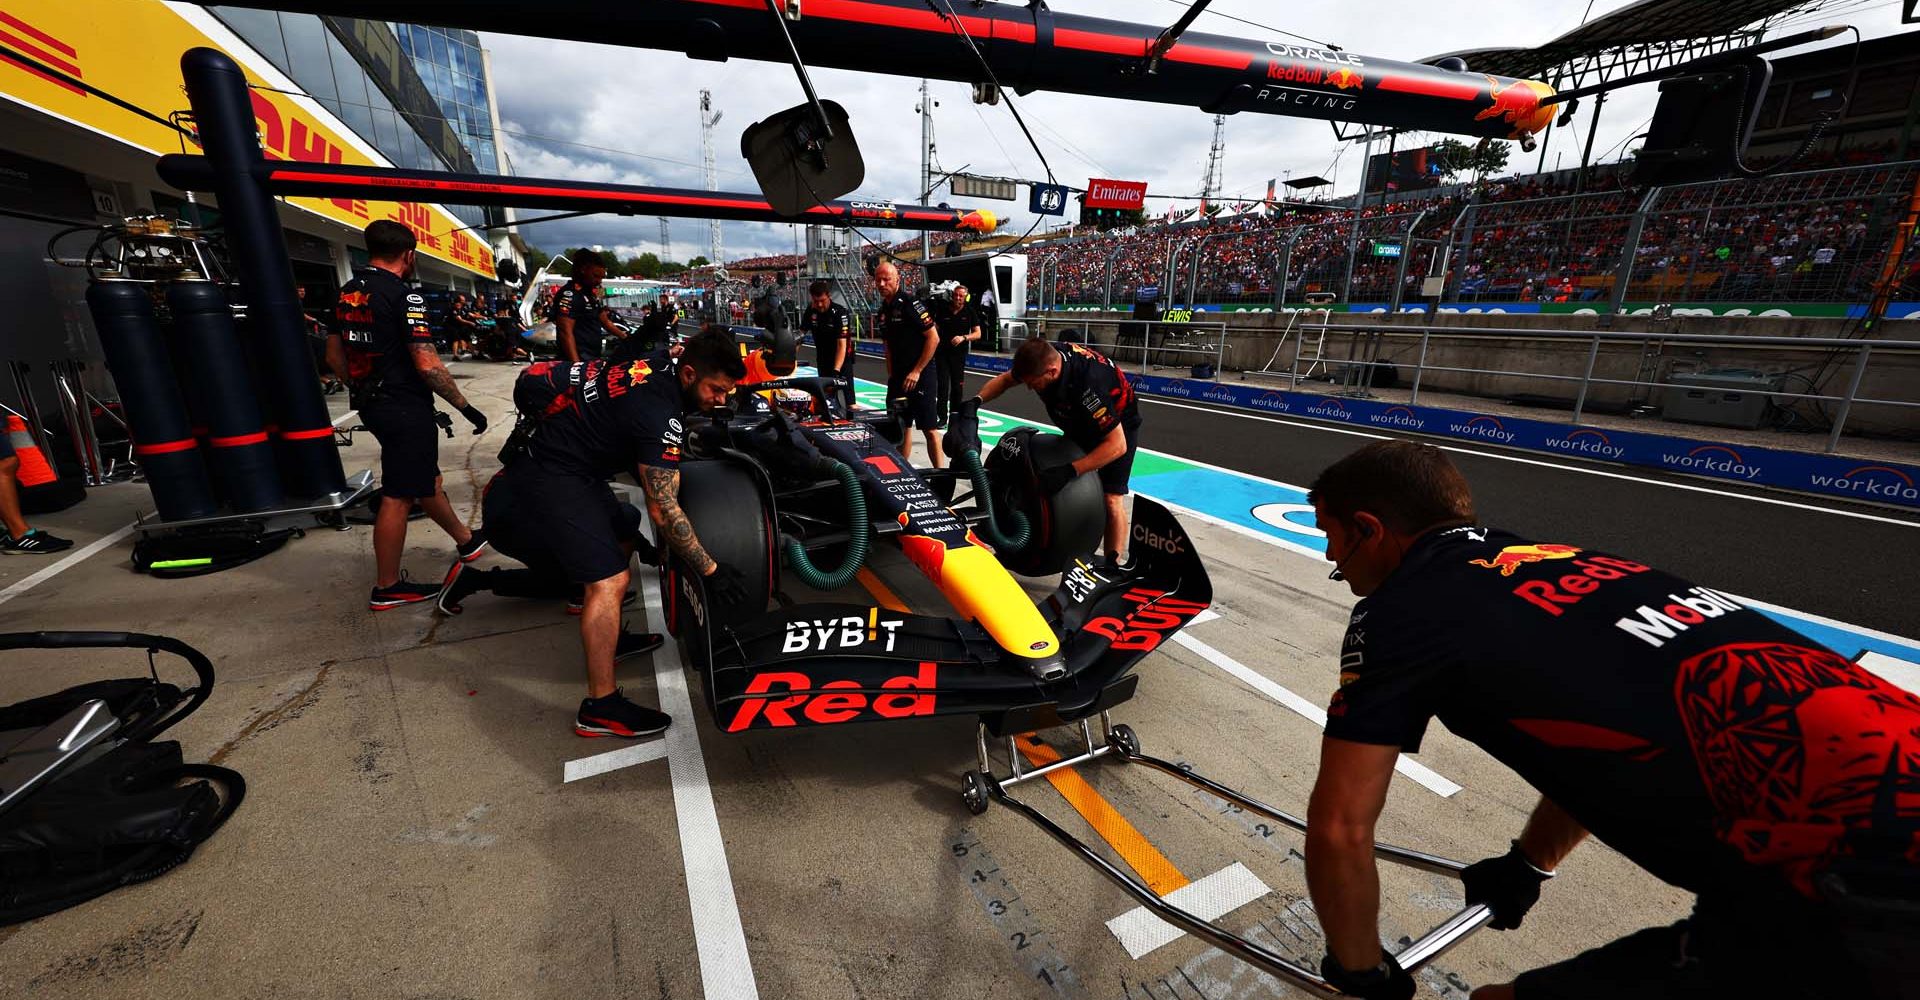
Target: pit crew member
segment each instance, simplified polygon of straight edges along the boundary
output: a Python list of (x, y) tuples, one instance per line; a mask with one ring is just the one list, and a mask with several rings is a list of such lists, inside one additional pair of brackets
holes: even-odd
[(810, 305), (802, 315), (801, 324), (804, 332), (813, 336), (816, 368), (822, 377), (843, 377), (849, 382), (841, 391), (843, 412), (851, 413), (855, 404), (852, 382), (852, 369), (855, 355), (851, 313), (846, 307), (832, 301), (830, 282), (816, 279), (809, 287)]
[(981, 403), (993, 401), (1018, 382), (1035, 392), (1064, 436), (1083, 450), (1083, 458), (1037, 470), (1042, 490), (1050, 496), (1082, 473), (1097, 473), (1102, 485), (1106, 510), (1105, 550), (1109, 564), (1124, 563), (1129, 527), (1125, 502), (1141, 424), (1137, 400), (1127, 377), (1106, 357), (1084, 345), (1030, 338), (1015, 353), (1010, 370), (990, 378), (979, 394), (957, 405), (948, 453), (979, 449), (977, 416)]
[[(689, 340), (677, 366), (661, 356), (619, 364), (603, 361), (533, 365), (521, 376), (514, 395), (523, 412), (538, 407), (537, 420), (523, 453), (514, 456), (488, 489), (484, 507), (485, 526), (499, 551), (550, 577), (556, 575), (585, 589), (580, 627), (589, 686), (573, 727), (580, 736), (644, 736), (666, 729), (670, 717), (627, 700), (615, 682), (615, 659), (659, 646), (659, 635), (622, 637), (621, 610), (628, 589), (630, 554), (637, 548), (646, 554), (636, 510), (619, 502), (607, 481), (621, 472), (638, 476), (657, 538), (692, 571), (704, 575), (709, 598), (727, 605), (747, 599), (741, 569), (719, 564), (704, 551), (677, 499), (685, 414), (721, 406), (745, 368), (731, 337), (706, 334)], [(458, 563), (451, 572), (449, 603), (457, 606), (468, 590)]]
[(948, 421), (952, 408), (964, 398), (966, 363), (971, 347), (982, 335), (982, 321), (978, 310), (969, 300), (969, 292), (966, 286), (956, 281), (944, 282), (935, 289), (933, 311), (939, 338), (937, 361), (939, 372), (936, 389), (936, 409), (938, 418), (943, 425)]
[(477, 435), (488, 428), (486, 415), (467, 401), (440, 358), (429, 327), (424, 297), (405, 283), (414, 266), (416, 239), (409, 228), (389, 220), (374, 220), (363, 231), (370, 262), (340, 289), (327, 348), (327, 363), (350, 389), (350, 402), (381, 446), (381, 489), (373, 536), (377, 573), (368, 608), (377, 611), (433, 599), (440, 588), (407, 580), (400, 566), (411, 509), (415, 503), (455, 541), (459, 559), (476, 559), (487, 545), (484, 533), (471, 532), (451, 508), (437, 466), (438, 427), (431, 400), (436, 394), (467, 418)]
[(1568, 544), (1533, 542), (1477, 524), (1468, 484), (1443, 453), (1430, 445), (1391, 440), (1367, 446), (1323, 471), (1309, 493), (1332, 563), (1358, 596), (1344, 640), (1309, 813), (1306, 860), (1309, 888), (1330, 945), (1322, 973), (1342, 992), (1370, 998), (1410, 998), (1416, 986), (1382, 950), (1377, 922), (1379, 886), (1371, 847), (1398, 753), (1417, 751), (1433, 717), (1518, 772), (1543, 795), (1509, 852), (1465, 870), (1466, 899), (1492, 908), (1495, 929), (1518, 928), (1546, 882), (1589, 832), (1661, 880), (1697, 894), (1692, 916), (1672, 926), (1648, 929), (1472, 994), (1478, 1000), (1632, 997), (1913, 997), (1920, 910), (1920, 699), (1738, 601), (1633, 560)]
[(593, 251), (582, 251), (574, 258), (571, 278), (554, 294), (547, 317), (555, 323), (556, 346), (562, 359), (569, 362), (595, 359), (603, 356), (606, 338), (624, 337), (625, 331), (612, 320), (611, 309), (606, 305), (602, 285), (607, 274), (607, 267), (602, 257)]
[(938, 340), (935, 322), (923, 303), (902, 288), (899, 273), (893, 262), (881, 261), (873, 271), (873, 280), (882, 300), (876, 324), (885, 352), (888, 371), (887, 399), (889, 407), (904, 399), (902, 458), (911, 461), (913, 446), (911, 429), (918, 426), (921, 430), (935, 468), (943, 466), (939, 441), (940, 422), (935, 411), (935, 394), (929, 380), (938, 378), (936, 355)]

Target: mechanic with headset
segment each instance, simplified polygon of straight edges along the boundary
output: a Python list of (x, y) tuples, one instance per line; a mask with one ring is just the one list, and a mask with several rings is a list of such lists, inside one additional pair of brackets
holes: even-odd
[(1376, 999), (1413, 997), (1417, 984), (1381, 949), (1374, 833), (1399, 753), (1417, 751), (1432, 717), (1518, 772), (1543, 794), (1509, 853), (1465, 869), (1465, 900), (1490, 907), (1495, 929), (1516, 929), (1558, 867), (1589, 832), (1661, 880), (1698, 894), (1690, 919), (1637, 933), (1472, 994), (1478, 1000), (1581, 998), (1887, 998), (1920, 996), (1920, 991), (1920, 743), (1920, 699), (1732, 598), (1628, 559), (1563, 544), (1539, 544), (1477, 524), (1469, 486), (1444, 453), (1431, 445), (1391, 440), (1366, 446), (1320, 473), (1309, 495), (1336, 571), (1359, 597), (1344, 638), (1308, 819), (1305, 873), (1329, 946), (1322, 973), (1342, 993)]
[(911, 431), (916, 426), (922, 431), (934, 467), (942, 466), (938, 429), (942, 426), (935, 411), (935, 395), (929, 382), (939, 378), (936, 356), (938, 340), (935, 322), (923, 303), (903, 289), (897, 268), (890, 261), (881, 261), (873, 270), (873, 281), (882, 298), (876, 325), (882, 339), (888, 370), (887, 400), (890, 409), (904, 399), (905, 411), (901, 418), (903, 433), (901, 458), (911, 461), (913, 446)]
[(813, 337), (816, 369), (822, 377), (837, 377), (846, 379), (847, 383), (840, 392), (844, 412), (850, 414), (855, 406), (852, 373), (855, 354), (851, 312), (845, 307), (832, 301), (830, 282), (816, 279), (809, 287), (810, 303), (801, 320), (802, 330)]
[(948, 420), (952, 408), (963, 399), (967, 360), (972, 344), (980, 339), (982, 321), (978, 309), (970, 303), (968, 287), (957, 281), (947, 281), (934, 286), (932, 310), (939, 336), (937, 359), (939, 371), (936, 389), (936, 407), (938, 420), (944, 425)]
[(431, 399), (436, 393), (472, 423), (476, 436), (487, 429), (487, 417), (468, 402), (440, 359), (428, 324), (425, 299), (405, 282), (414, 268), (416, 237), (407, 227), (389, 220), (375, 220), (364, 229), (369, 262), (340, 290), (327, 346), (328, 365), (350, 388), (350, 402), (381, 447), (381, 488), (372, 537), (377, 569), (368, 607), (376, 611), (434, 599), (440, 588), (407, 580), (400, 567), (411, 510), (415, 503), (456, 542), (459, 559), (476, 559), (487, 544), (484, 533), (470, 531), (454, 511), (443, 489), (437, 462), (438, 425)]
[(603, 357), (607, 337), (624, 338), (627, 331), (612, 320), (611, 309), (605, 303), (603, 284), (607, 274), (607, 265), (599, 253), (584, 249), (572, 260), (572, 276), (553, 296), (547, 317), (555, 323), (556, 346), (562, 360), (573, 362)]
[(615, 660), (658, 648), (660, 635), (624, 633), (620, 613), (628, 592), (630, 556), (636, 551), (646, 559), (654, 548), (641, 537), (639, 511), (617, 499), (608, 481), (618, 473), (637, 475), (656, 534), (690, 571), (704, 575), (708, 597), (724, 606), (743, 602), (749, 594), (740, 568), (717, 563), (701, 545), (678, 499), (685, 414), (720, 407), (745, 370), (731, 336), (704, 334), (689, 341), (676, 364), (662, 354), (630, 362), (546, 363), (532, 366), (517, 379), (514, 399), (534, 425), (486, 491), (483, 507), (484, 525), (497, 550), (522, 562), (547, 582), (466, 571), (458, 561), (450, 570), (443, 610), (456, 612), (464, 598), (482, 587), (511, 596), (551, 597), (551, 581), (557, 578), (585, 588), (580, 626), (589, 686), (573, 725), (577, 735), (635, 737), (660, 732), (670, 724), (669, 716), (627, 700), (615, 682)]
[(1025, 341), (1015, 353), (1010, 369), (991, 378), (979, 394), (957, 405), (949, 438), (949, 454), (978, 449), (978, 409), (1019, 382), (1035, 392), (1064, 436), (1086, 453), (1079, 460), (1036, 469), (1041, 490), (1050, 497), (1082, 473), (1097, 472), (1103, 489), (1106, 511), (1105, 548), (1109, 565), (1124, 563), (1129, 527), (1125, 503), (1141, 422), (1136, 397), (1126, 376), (1106, 357), (1083, 345), (1035, 338)]

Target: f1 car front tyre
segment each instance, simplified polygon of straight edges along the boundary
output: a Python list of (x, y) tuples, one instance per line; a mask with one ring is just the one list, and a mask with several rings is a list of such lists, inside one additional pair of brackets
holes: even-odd
[(1034, 577), (1061, 573), (1073, 558), (1091, 555), (1100, 545), (1105, 531), (1105, 506), (1098, 477), (1091, 474), (1081, 475), (1051, 496), (1042, 496), (1036, 481), (1036, 469), (1081, 458), (1085, 453), (1076, 445), (1060, 435), (1023, 428), (1006, 434), (985, 459), (996, 511), (1016, 510), (1024, 514), (1032, 528), (1029, 544), (1015, 552), (1001, 554), (1001, 562), (1017, 574)]
[[(725, 627), (762, 615), (778, 583), (778, 566), (772, 512), (755, 472), (727, 458), (682, 462), (679, 501), (703, 549), (714, 559), (743, 573), (748, 595), (743, 603), (710, 610), (712, 624)], [(675, 580), (666, 605), (674, 611), (669, 626), (675, 636), (694, 623), (695, 611), (680, 594)], [(681, 572), (676, 560), (675, 573)]]

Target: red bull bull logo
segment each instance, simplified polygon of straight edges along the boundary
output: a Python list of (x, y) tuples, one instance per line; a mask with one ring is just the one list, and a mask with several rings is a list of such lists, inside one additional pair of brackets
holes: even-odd
[(1486, 75), (1492, 104), (1475, 115), (1476, 122), (1499, 119), (1514, 127), (1507, 138), (1518, 139), (1543, 130), (1553, 117), (1553, 106), (1542, 106), (1541, 101), (1554, 93), (1553, 88), (1535, 81), (1515, 80), (1503, 86), (1497, 77)]
[(997, 226), (997, 218), (993, 212), (985, 210), (972, 210), (965, 213), (960, 221), (959, 226), (960, 230), (982, 233), (991, 233)]
[(1339, 90), (1359, 89), (1364, 84), (1364, 75), (1348, 67), (1342, 67), (1327, 75), (1327, 84)]
[(1483, 559), (1470, 560), (1472, 565), (1499, 570), (1503, 576), (1512, 576), (1521, 566), (1548, 560), (1570, 559), (1581, 552), (1580, 548), (1564, 544), (1544, 543), (1507, 546), (1491, 560)]

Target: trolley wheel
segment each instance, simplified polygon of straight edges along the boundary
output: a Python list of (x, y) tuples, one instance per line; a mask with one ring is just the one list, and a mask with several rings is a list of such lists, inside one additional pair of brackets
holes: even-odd
[(984, 776), (979, 771), (970, 771), (963, 776), (961, 796), (964, 804), (970, 813), (977, 816), (986, 812), (990, 804), (989, 794)]
[(1127, 724), (1119, 724), (1112, 727), (1108, 740), (1109, 744), (1116, 747), (1122, 751), (1124, 755), (1138, 755), (1141, 751), (1141, 743), (1136, 733)]

